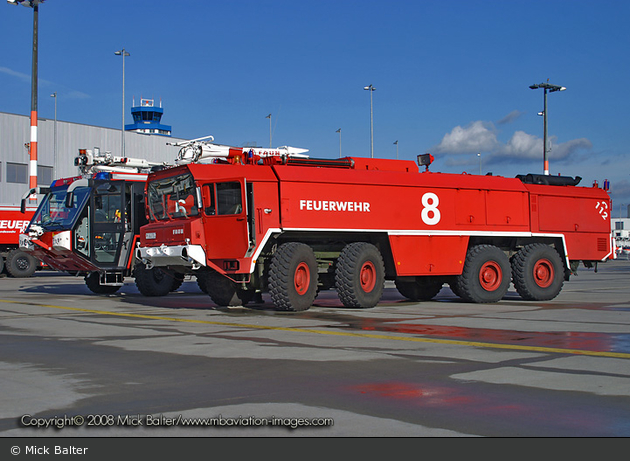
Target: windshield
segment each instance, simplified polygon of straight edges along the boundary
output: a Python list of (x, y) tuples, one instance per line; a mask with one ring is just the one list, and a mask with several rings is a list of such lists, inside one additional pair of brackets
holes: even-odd
[(79, 187), (74, 190), (72, 207), (68, 208), (65, 206), (67, 187), (63, 188), (54, 190), (46, 195), (33, 218), (29, 226), (38, 225), (47, 230), (52, 230), (71, 229), (89, 197), (90, 187)]
[(148, 203), (151, 220), (166, 220), (176, 218), (184, 218), (198, 215), (200, 206), (194, 180), (191, 173), (181, 175), (149, 182), (147, 188)]

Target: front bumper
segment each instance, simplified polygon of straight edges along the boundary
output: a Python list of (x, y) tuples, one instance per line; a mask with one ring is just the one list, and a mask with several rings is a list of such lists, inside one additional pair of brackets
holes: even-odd
[(198, 269), (199, 267), (206, 266), (206, 254), (201, 245), (176, 245), (168, 246), (164, 244), (158, 247), (142, 247), (138, 246), (136, 250), (136, 258), (144, 263), (147, 267), (182, 266)]

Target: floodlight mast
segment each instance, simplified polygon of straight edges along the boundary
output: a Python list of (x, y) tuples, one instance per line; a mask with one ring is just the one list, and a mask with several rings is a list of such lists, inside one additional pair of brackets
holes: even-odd
[[(29, 189), (37, 189), (37, 142), (38, 138), (37, 134), (38, 122), (37, 108), (38, 90), (38, 5), (46, 0), (7, 0), (7, 3), (15, 5), (21, 4), (26, 7), (32, 7), (34, 12), (33, 21), (33, 37), (32, 60), (31, 89), (30, 137), (29, 148)], [(28, 199), (34, 201), (38, 198), (33, 193)]]
[(548, 149), (547, 140), (547, 93), (550, 92), (563, 91), (567, 88), (562, 86), (551, 84), (547, 82), (546, 83), (534, 84), (529, 86), (530, 89), (534, 89), (543, 88), (544, 92), (544, 107), (542, 112), (543, 120), (544, 131), (543, 142), (543, 149), (544, 175), (549, 175)]

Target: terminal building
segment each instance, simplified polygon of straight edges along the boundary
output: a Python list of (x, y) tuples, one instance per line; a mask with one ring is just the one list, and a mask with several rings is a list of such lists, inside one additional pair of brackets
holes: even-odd
[[(176, 142), (184, 140), (171, 137), (171, 126), (162, 124), (161, 120), (163, 113), (162, 107), (155, 107), (152, 100), (141, 99), (140, 104), (131, 108), (134, 123), (125, 125), (124, 140), (124, 156), (121, 151), (123, 143), (121, 129), (107, 128), (44, 118), (38, 118), (37, 175), (38, 186), (49, 186), (55, 178), (78, 176), (78, 169), (74, 164), (74, 158), (78, 156), (79, 149), (90, 149), (99, 148), (101, 152), (111, 152), (112, 155), (146, 159), (147, 161), (173, 163), (178, 153), (179, 147), (167, 145), (167, 142)], [(0, 206), (19, 206), (23, 195), (29, 191), (29, 159), (30, 116), (0, 112)]]

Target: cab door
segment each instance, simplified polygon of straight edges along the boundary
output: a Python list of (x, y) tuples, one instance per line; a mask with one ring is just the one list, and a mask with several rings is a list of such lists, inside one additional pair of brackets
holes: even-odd
[(118, 264), (120, 249), (124, 230), (125, 200), (124, 182), (102, 181), (95, 181), (93, 194), (91, 200), (91, 217), (92, 223), (91, 244), (91, 260), (98, 265), (114, 267)]
[(207, 245), (207, 258), (212, 259), (236, 259), (245, 257), (250, 245), (249, 228), (247, 216), (247, 202), (245, 194), (245, 182), (242, 178), (214, 183), (205, 184), (202, 189), (203, 210)]

